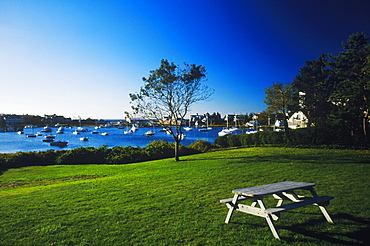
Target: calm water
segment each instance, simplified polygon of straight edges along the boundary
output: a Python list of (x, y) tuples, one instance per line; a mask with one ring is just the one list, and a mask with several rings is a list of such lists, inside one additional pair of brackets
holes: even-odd
[[(92, 134), (91, 131), (96, 130), (92, 127), (86, 127), (89, 132), (81, 132), (80, 135), (73, 135), (74, 128), (65, 128), (64, 134), (55, 134), (58, 128), (54, 127), (52, 130), (51, 134), (56, 135), (55, 140), (65, 140), (69, 141), (68, 146), (62, 149), (72, 149), (80, 147), (93, 147), (97, 148), (106, 145), (110, 148), (116, 146), (135, 146), (144, 147), (153, 140), (158, 140), (163, 139), (169, 142), (173, 142), (172, 136), (159, 131), (161, 129), (153, 129), (156, 133), (154, 136), (148, 137), (143, 134), (152, 128), (139, 128), (139, 130), (130, 134), (124, 134), (125, 129), (109, 128), (102, 128), (97, 130), (99, 134)], [(16, 132), (0, 132), (0, 153), (10, 153), (36, 151), (45, 151), (49, 149), (60, 150), (60, 147), (52, 146), (47, 142), (43, 142), (44, 136), (45, 135), (51, 133), (42, 133), (43, 136), (38, 136), (34, 138), (29, 138), (25, 135), (40, 132), (43, 128), (39, 128), (29, 129), (24, 129), (24, 134), (20, 135)], [(180, 143), (186, 146), (194, 142), (199, 139), (213, 143), (218, 136), (218, 132), (221, 131), (221, 128), (214, 128), (207, 132), (201, 132), (195, 128), (191, 131), (184, 131), (187, 138)], [(88, 141), (81, 141), (80, 138), (84, 136), (90, 137)], [(107, 136), (100, 135), (104, 132), (110, 133)]]

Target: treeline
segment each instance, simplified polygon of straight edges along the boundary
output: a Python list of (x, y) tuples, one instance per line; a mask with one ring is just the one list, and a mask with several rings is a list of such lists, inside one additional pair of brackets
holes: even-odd
[[(304, 112), (308, 119), (308, 128), (314, 128), (309, 130), (313, 144), (320, 144), (323, 138), (334, 139), (333, 144), (344, 140), (356, 147), (370, 146), (369, 120), (370, 94), (370, 51), (369, 38), (363, 33), (357, 33), (350, 36), (346, 43), (342, 42), (343, 50), (336, 56), (332, 54), (323, 54), (316, 60), (306, 61), (305, 65), (300, 69), (299, 73), (291, 84), (283, 86), (279, 83), (275, 83), (265, 91), (266, 95), (265, 103), (269, 106), (267, 111), (269, 114), (278, 113), (287, 117), (289, 112), (293, 112), (300, 110)], [(289, 138), (289, 130), (286, 126), (286, 137)], [(337, 134), (337, 138), (332, 136)]]
[[(58, 151), (50, 150), (39, 152), (20, 152), (9, 154), (0, 154), (0, 172), (11, 168), (15, 168), (38, 165), (75, 164), (124, 164), (173, 157), (174, 148), (174, 144), (162, 140), (150, 142), (146, 147), (134, 147), (130, 146), (126, 147), (117, 146), (112, 148), (107, 148), (107, 146), (103, 146), (98, 148), (88, 147), (84, 148), (82, 147), (69, 150), (62, 150)], [(199, 140), (187, 146), (180, 145), (180, 155), (186, 155), (199, 153), (208, 151), (216, 147), (205, 140)]]

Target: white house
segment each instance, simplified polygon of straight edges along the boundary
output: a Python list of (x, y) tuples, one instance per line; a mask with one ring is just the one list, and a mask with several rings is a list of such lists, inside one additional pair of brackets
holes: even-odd
[(295, 112), (288, 120), (288, 127), (292, 129), (303, 128), (307, 127), (308, 125), (308, 119), (305, 114), (301, 111), (297, 111), (299, 112)]

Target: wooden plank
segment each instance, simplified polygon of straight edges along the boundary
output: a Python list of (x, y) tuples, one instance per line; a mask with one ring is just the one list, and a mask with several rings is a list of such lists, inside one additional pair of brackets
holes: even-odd
[(282, 191), (287, 192), (297, 189), (306, 189), (314, 186), (316, 184), (312, 183), (301, 182), (289, 181), (284, 181), (286, 182), (282, 182), (264, 185), (240, 189), (233, 190), (232, 192), (240, 195), (251, 197), (270, 195), (275, 193), (284, 192)]
[(334, 199), (334, 197), (328, 196), (322, 196), (318, 197), (308, 198), (300, 202), (296, 202), (280, 206), (280, 207), (266, 209), (265, 212), (269, 214), (279, 213), (301, 207), (318, 203), (320, 203), (328, 201), (332, 199)]
[[(220, 200), (220, 203), (231, 203), (233, 199), (234, 198), (226, 198), (228, 199), (224, 199)], [(238, 199), (238, 201), (249, 199), (251, 199), (251, 197), (239, 196)]]

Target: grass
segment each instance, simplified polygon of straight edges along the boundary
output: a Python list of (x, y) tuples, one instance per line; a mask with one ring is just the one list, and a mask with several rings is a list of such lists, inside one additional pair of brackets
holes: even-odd
[[(69, 165), (29, 167), (9, 170), (0, 175), (0, 245), (185, 245), (361, 245), (369, 242), (367, 235), (370, 226), (370, 191), (369, 187), (370, 155), (368, 151), (279, 148), (241, 148), (230, 150), (182, 157), (182, 161), (176, 163), (169, 159), (123, 165)], [(328, 195), (336, 197), (327, 208), (333, 219), (335, 224), (328, 224), (316, 206), (309, 206), (284, 213), (275, 224), (282, 239), (281, 241), (274, 239), (264, 219), (242, 213), (236, 212), (229, 224), (223, 223), (228, 209), (224, 204), (218, 203), (220, 199), (232, 197), (231, 190), (241, 188), (289, 180), (316, 183), (316, 191), (321, 195)]]

